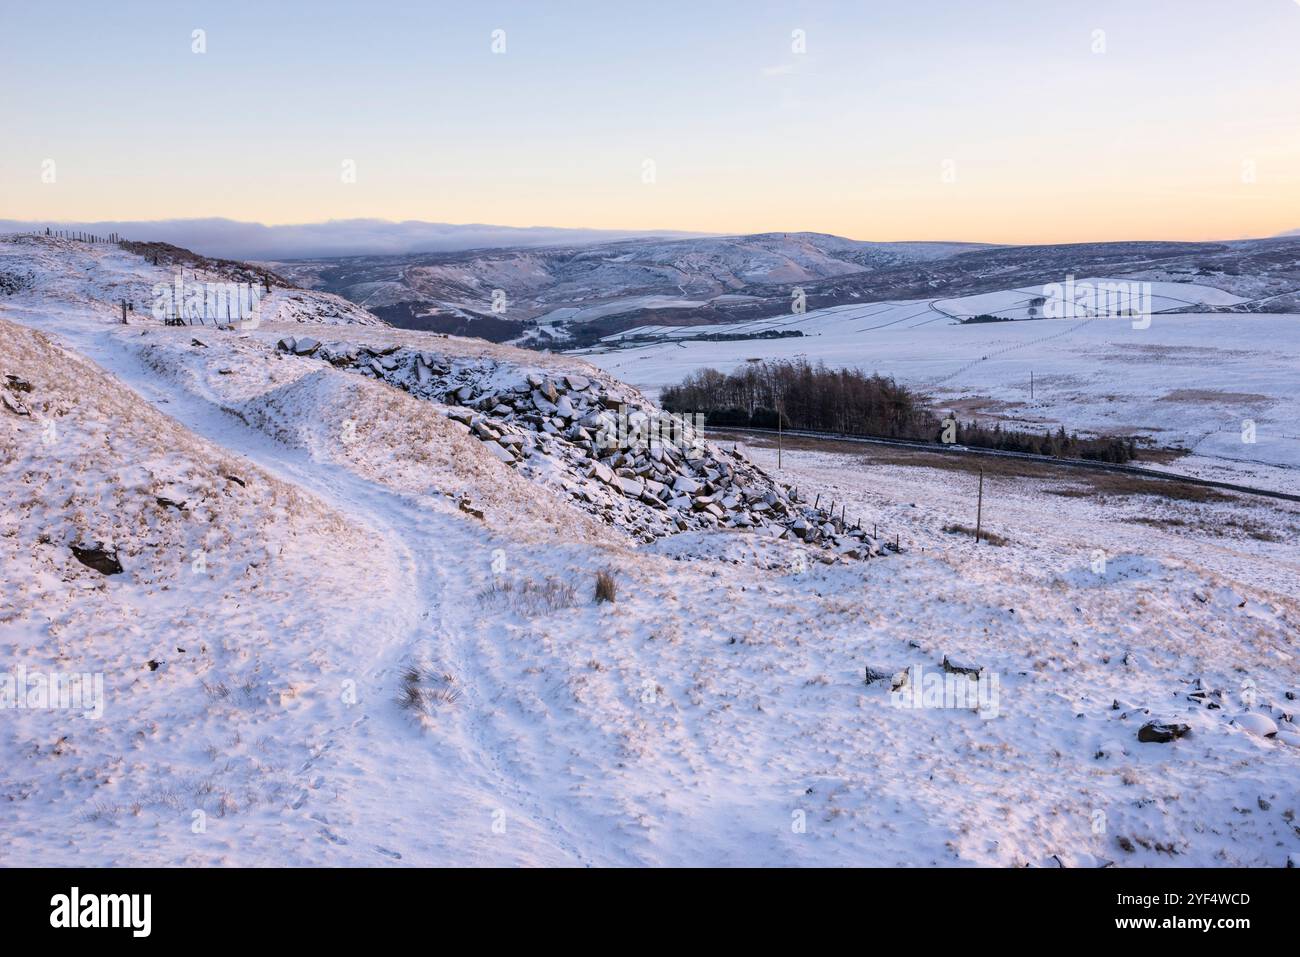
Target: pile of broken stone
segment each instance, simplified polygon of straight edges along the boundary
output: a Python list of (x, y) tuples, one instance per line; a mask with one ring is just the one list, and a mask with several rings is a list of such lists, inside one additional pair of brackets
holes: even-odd
[(644, 542), (680, 532), (713, 529), (741, 529), (822, 546), (822, 561), (864, 559), (894, 548), (837, 515), (800, 499), (797, 491), (775, 479), (737, 447), (726, 449), (704, 441), (695, 423), (668, 415), (622, 384), (594, 375), (551, 372), (487, 356), (456, 356), (398, 346), (379, 347), (286, 336), (276, 346), (282, 352), (309, 356), (401, 388), (415, 397), (442, 404), (448, 418), (480, 441), (490, 454), (529, 477), (562, 488), (579, 507)]

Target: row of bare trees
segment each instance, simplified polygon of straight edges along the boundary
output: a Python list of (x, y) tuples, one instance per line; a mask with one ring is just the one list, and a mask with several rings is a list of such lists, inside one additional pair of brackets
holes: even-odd
[(705, 412), (709, 424), (776, 427), (776, 410), (780, 410), (786, 428), (888, 437), (913, 437), (937, 423), (918, 401), (918, 397), (892, 379), (851, 369), (834, 370), (801, 359), (749, 363), (728, 376), (711, 368), (692, 373), (678, 386), (666, 388), (661, 395), (662, 405), (670, 411)]
[(703, 413), (709, 426), (796, 429), (839, 434), (939, 442), (945, 439), (968, 446), (1124, 463), (1134, 457), (1135, 443), (1129, 438), (1082, 438), (1064, 431), (1037, 433), (957, 421), (949, 415), (956, 428), (945, 428), (945, 418), (928, 408), (923, 397), (888, 377), (852, 369), (828, 369), (822, 361), (814, 364), (804, 359), (750, 362), (729, 375), (710, 368), (691, 373), (678, 385), (663, 389), (660, 403), (670, 412)]

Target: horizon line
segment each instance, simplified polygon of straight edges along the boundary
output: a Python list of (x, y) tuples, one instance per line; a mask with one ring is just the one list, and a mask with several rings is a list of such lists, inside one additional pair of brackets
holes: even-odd
[(1011, 248), (1028, 247), (1075, 246), (1126, 243), (1156, 243), (1183, 244), (1247, 242), (1295, 237), (1300, 230), (1288, 230), (1273, 234), (1226, 238), (1181, 239), (1145, 238), (1075, 240), (1055, 242), (997, 242), (967, 239), (865, 239), (817, 229), (770, 229), (755, 231), (701, 231), (664, 227), (660, 228), (565, 226), (542, 224), (518, 225), (477, 221), (469, 222), (371, 217), (330, 218), (322, 220), (278, 223), (235, 219), (223, 216), (182, 216), (156, 219), (0, 219), (1, 224), (38, 228), (116, 226), (126, 224), (138, 226), (219, 223), (270, 230), (311, 228), (365, 223), (386, 226), (424, 226), (454, 229), (495, 229), (525, 232), (544, 231), (619, 235), (625, 240), (665, 236), (673, 240), (688, 240), (694, 238), (730, 239), (774, 235), (821, 235), (859, 243), (885, 245), (949, 244)]

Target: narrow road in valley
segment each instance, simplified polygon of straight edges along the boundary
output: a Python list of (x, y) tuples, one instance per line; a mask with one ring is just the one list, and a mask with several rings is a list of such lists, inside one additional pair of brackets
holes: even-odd
[(1127, 474), (1290, 501), (1300, 502), (1300, 495), (1232, 483), (1198, 478), (1186, 475), (1135, 466), (990, 449), (974, 448), (966, 446), (850, 435), (839, 433), (804, 430), (778, 430), (744, 427), (719, 427), (706, 429), (713, 434), (747, 433), (774, 436), (781, 434), (796, 437), (904, 448), (940, 454), (962, 455), (1014, 459), (1033, 462), (1053, 468), (1098, 471)]

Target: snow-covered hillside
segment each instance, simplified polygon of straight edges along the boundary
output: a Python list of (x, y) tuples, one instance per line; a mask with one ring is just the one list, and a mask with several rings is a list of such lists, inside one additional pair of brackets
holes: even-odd
[[(719, 446), (705, 456), (765, 495), (735, 494), (727, 521), (639, 540), (623, 519), (664, 499), (632, 462), (640, 506), (589, 508), (578, 487), (582, 418), (614, 390), (639, 405), (637, 391), (580, 360), (363, 324), (312, 329), (309, 317), (241, 332), (119, 319), (121, 291), (167, 281), (165, 269), (112, 249), (0, 242), (0, 270), (31, 279), (0, 302), (0, 432), (5, 510), (0, 528), (0, 670), (100, 675), (102, 716), (38, 707), (0, 710), (0, 830), (7, 864), (484, 864), (1281, 865), (1299, 853), (1300, 738), (1291, 719), (1299, 691), (1294, 510), (1250, 501), (1189, 503), (1124, 492), (1117, 514), (1064, 491), (994, 484), (985, 519), (1009, 543), (977, 546), (942, 526), (970, 520), (965, 477), (787, 449), (780, 471), (770, 450)], [(900, 546), (864, 561), (752, 520), (756, 505), (786, 485)], [(969, 668), (988, 695), (950, 708), (924, 698), (931, 672), (955, 688)], [(116, 556), (120, 573), (94, 570), (91, 549)], [(599, 573), (612, 577), (614, 601), (595, 600)], [(1155, 723), (1185, 736), (1149, 743)]]
[(1123, 242), (1020, 246), (951, 242), (863, 242), (825, 234), (798, 232), (668, 239), (643, 238), (610, 243), (272, 262), (270, 266), (300, 285), (342, 294), (395, 325), (514, 342), (538, 348), (583, 348), (637, 326), (730, 326), (787, 313), (794, 297), (805, 299), (809, 310), (874, 303), (946, 302), (993, 294), (992, 305), (1012, 315), (1045, 285), (1072, 275), (1151, 281), (1158, 286), (1157, 309), (1203, 307), (1213, 311), (1295, 313), (1300, 299), (1300, 239), (1199, 243)]
[[(91, 243), (45, 236), (15, 235), (0, 237), (0, 276), (14, 277), (16, 288), (10, 298), (11, 304), (36, 303), (86, 309), (106, 319), (119, 318), (123, 302), (130, 307), (130, 320), (144, 321), (151, 317), (160, 296), (180, 283), (183, 291), (207, 284), (223, 285), (250, 277), (242, 270), (236, 273), (220, 268), (220, 262), (196, 256), (155, 263), (114, 243)], [(257, 317), (263, 322), (299, 322), (312, 324), (377, 325), (381, 320), (349, 301), (333, 294), (273, 284), (269, 290), (258, 285)], [(225, 320), (225, 315), (205, 319), (210, 326), (214, 318)]]
[[(1042, 304), (1043, 286), (1010, 289), (950, 299), (887, 301), (842, 305), (801, 312), (791, 312), (740, 323), (684, 326), (642, 325), (603, 338), (606, 343), (622, 343), (652, 339), (688, 340), (710, 335), (752, 336), (767, 332), (801, 332), (804, 336), (830, 334), (843, 337), (900, 324), (913, 329), (938, 321), (964, 320), (984, 313), (1011, 320), (1045, 318)], [(1150, 282), (1150, 311), (1160, 313), (1204, 305), (1233, 305), (1242, 299), (1211, 286), (1173, 282)], [(1079, 288), (1126, 282), (1104, 277), (1077, 278)], [(1083, 305), (1061, 310), (1064, 317), (1086, 318), (1088, 314)]]
[(982, 246), (966, 243), (872, 243), (813, 233), (771, 233), (745, 236), (626, 240), (622, 242), (422, 255), (348, 257), (343, 259), (276, 262), (271, 265), (304, 286), (336, 292), (387, 317), (431, 320), (443, 332), (442, 323), (492, 319), (501, 327), (496, 331), (479, 322), (480, 335), (507, 338), (567, 337), (565, 329), (607, 317), (661, 310), (696, 311), (730, 307), (747, 302), (746, 289), (850, 276), (907, 264), (923, 263)]

